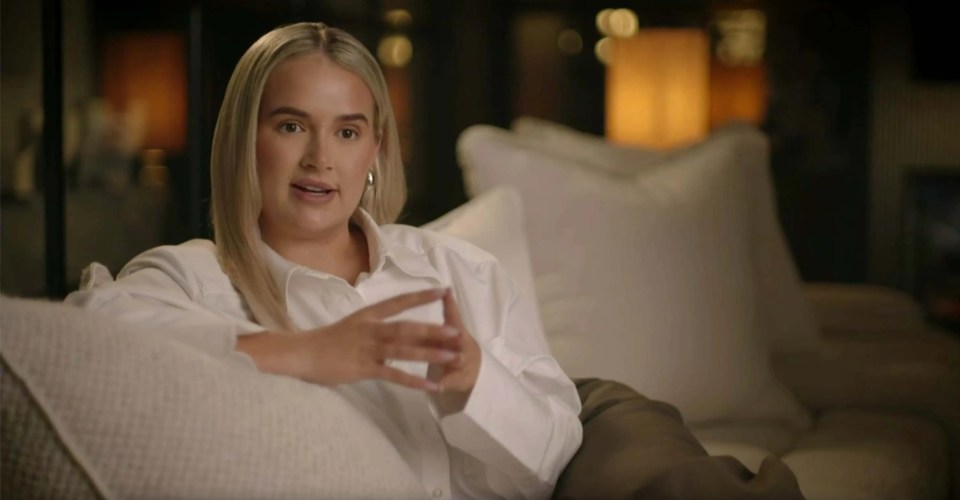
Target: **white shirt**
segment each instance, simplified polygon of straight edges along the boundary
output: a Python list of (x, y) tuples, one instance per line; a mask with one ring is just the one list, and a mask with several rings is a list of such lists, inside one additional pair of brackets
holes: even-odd
[[(481, 366), (476, 384), (462, 411), (441, 416), (431, 395), (384, 381), (372, 380), (338, 386), (338, 390), (379, 425), (420, 479), (431, 498), (549, 497), (558, 476), (581, 444), (580, 402), (574, 385), (551, 356), (545, 340), (531, 329), (516, 311), (516, 292), (511, 280), (493, 256), (465, 242), (425, 230), (401, 225), (379, 226), (360, 209), (354, 219), (366, 235), (370, 252), (370, 272), (361, 274), (354, 286), (338, 277), (291, 263), (263, 244), (269, 271), (285, 294), (289, 316), (298, 329), (308, 330), (331, 324), (361, 308), (405, 292), (452, 286), (465, 325), (481, 347)], [(237, 335), (264, 330), (255, 323), (243, 299), (218, 264), (213, 243), (207, 240), (193, 240), (177, 246), (161, 246), (138, 255), (119, 272), (117, 280), (72, 293), (65, 302), (104, 312), (120, 319), (161, 328), (209, 351), (248, 358), (234, 351)], [(392, 318), (443, 323), (442, 306), (440, 301), (409, 310)], [(392, 365), (415, 375), (426, 376), (427, 363), (391, 360)]]

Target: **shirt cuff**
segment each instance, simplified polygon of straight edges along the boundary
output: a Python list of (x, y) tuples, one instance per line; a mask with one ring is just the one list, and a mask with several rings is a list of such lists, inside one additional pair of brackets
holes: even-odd
[(477, 381), (462, 411), (445, 416), (440, 419), (440, 426), (448, 443), (485, 463), (499, 464), (498, 469), (514, 470), (517, 466), (529, 471), (538, 469), (550, 439), (552, 426), (543, 424), (543, 419), (549, 419), (549, 410), (545, 402), (535, 398), (523, 388), (514, 375), (498, 360), (481, 347), (482, 359)]

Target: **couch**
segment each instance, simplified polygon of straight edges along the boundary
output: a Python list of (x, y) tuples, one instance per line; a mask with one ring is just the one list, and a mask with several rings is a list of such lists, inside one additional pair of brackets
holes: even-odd
[[(926, 326), (916, 304), (901, 293), (877, 287), (800, 282), (776, 220), (763, 134), (747, 126), (728, 127), (691, 148), (664, 153), (621, 147), (555, 124), (524, 118), (510, 130), (479, 126), (466, 129), (457, 144), (470, 201), (424, 227), (465, 239), (496, 255), (515, 279), (521, 311), (528, 314), (578, 388), (583, 402), (584, 444), (559, 479), (556, 498), (799, 498), (797, 485), (807, 498), (946, 498), (957, 477), (960, 348), (956, 339)], [(173, 332), (118, 322), (58, 303), (1, 297), (0, 494), (12, 498), (170, 497), (174, 498), (423, 498), (427, 496), (380, 430), (334, 390), (257, 372), (247, 357), (233, 351), (229, 339), (187, 329)], [(91, 265), (80, 287), (94, 286), (112, 278), (103, 266)]]
[(516, 191), (523, 205), (532, 287), (548, 342), (564, 369), (573, 377), (595, 376), (619, 381), (649, 397), (676, 406), (692, 432), (712, 456), (732, 456), (756, 473), (766, 457), (777, 457), (794, 472), (804, 495), (810, 499), (960, 498), (960, 337), (927, 324), (917, 303), (910, 296), (889, 288), (864, 284), (804, 283), (800, 278), (777, 219), (767, 136), (748, 124), (730, 124), (696, 145), (665, 152), (613, 145), (598, 137), (543, 120), (522, 116), (507, 129), (483, 125), (470, 126), (459, 137), (457, 151), (467, 193), (473, 197), (504, 189)]

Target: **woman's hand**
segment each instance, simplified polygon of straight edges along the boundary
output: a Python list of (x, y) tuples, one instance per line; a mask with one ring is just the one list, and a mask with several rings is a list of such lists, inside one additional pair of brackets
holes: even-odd
[[(291, 375), (306, 381), (326, 385), (336, 385), (368, 379), (380, 379), (417, 389), (437, 392), (445, 382), (442, 378), (439, 383), (413, 375), (388, 365), (388, 359), (428, 362), (432, 366), (447, 366), (461, 359), (461, 329), (449, 326), (409, 321), (383, 321), (406, 310), (445, 298), (445, 312), (448, 290), (440, 289), (404, 294), (361, 309), (331, 325), (299, 334), (258, 334), (240, 337), (237, 348), (251, 355), (261, 371)], [(463, 386), (458, 377), (456, 387)]]
[(467, 397), (472, 390), (478, 377), (481, 363), (481, 351), (477, 342), (467, 330), (461, 319), (460, 313), (451, 290), (449, 288), (443, 297), (444, 315), (444, 325), (454, 329), (459, 333), (456, 337), (445, 342), (444, 346), (449, 350), (460, 353), (459, 359), (451, 363), (432, 363), (429, 370), (429, 378), (437, 381), (443, 392), (456, 391)]

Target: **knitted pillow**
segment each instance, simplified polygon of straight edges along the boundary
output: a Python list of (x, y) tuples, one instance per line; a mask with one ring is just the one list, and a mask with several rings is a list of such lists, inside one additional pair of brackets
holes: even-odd
[(2, 408), (3, 490), (22, 496), (72, 495), (131, 498), (426, 498), (422, 486), (383, 433), (335, 390), (258, 372), (236, 352), (222, 359), (168, 336), (67, 305), (4, 297), (0, 306), (3, 337), (3, 403)]

